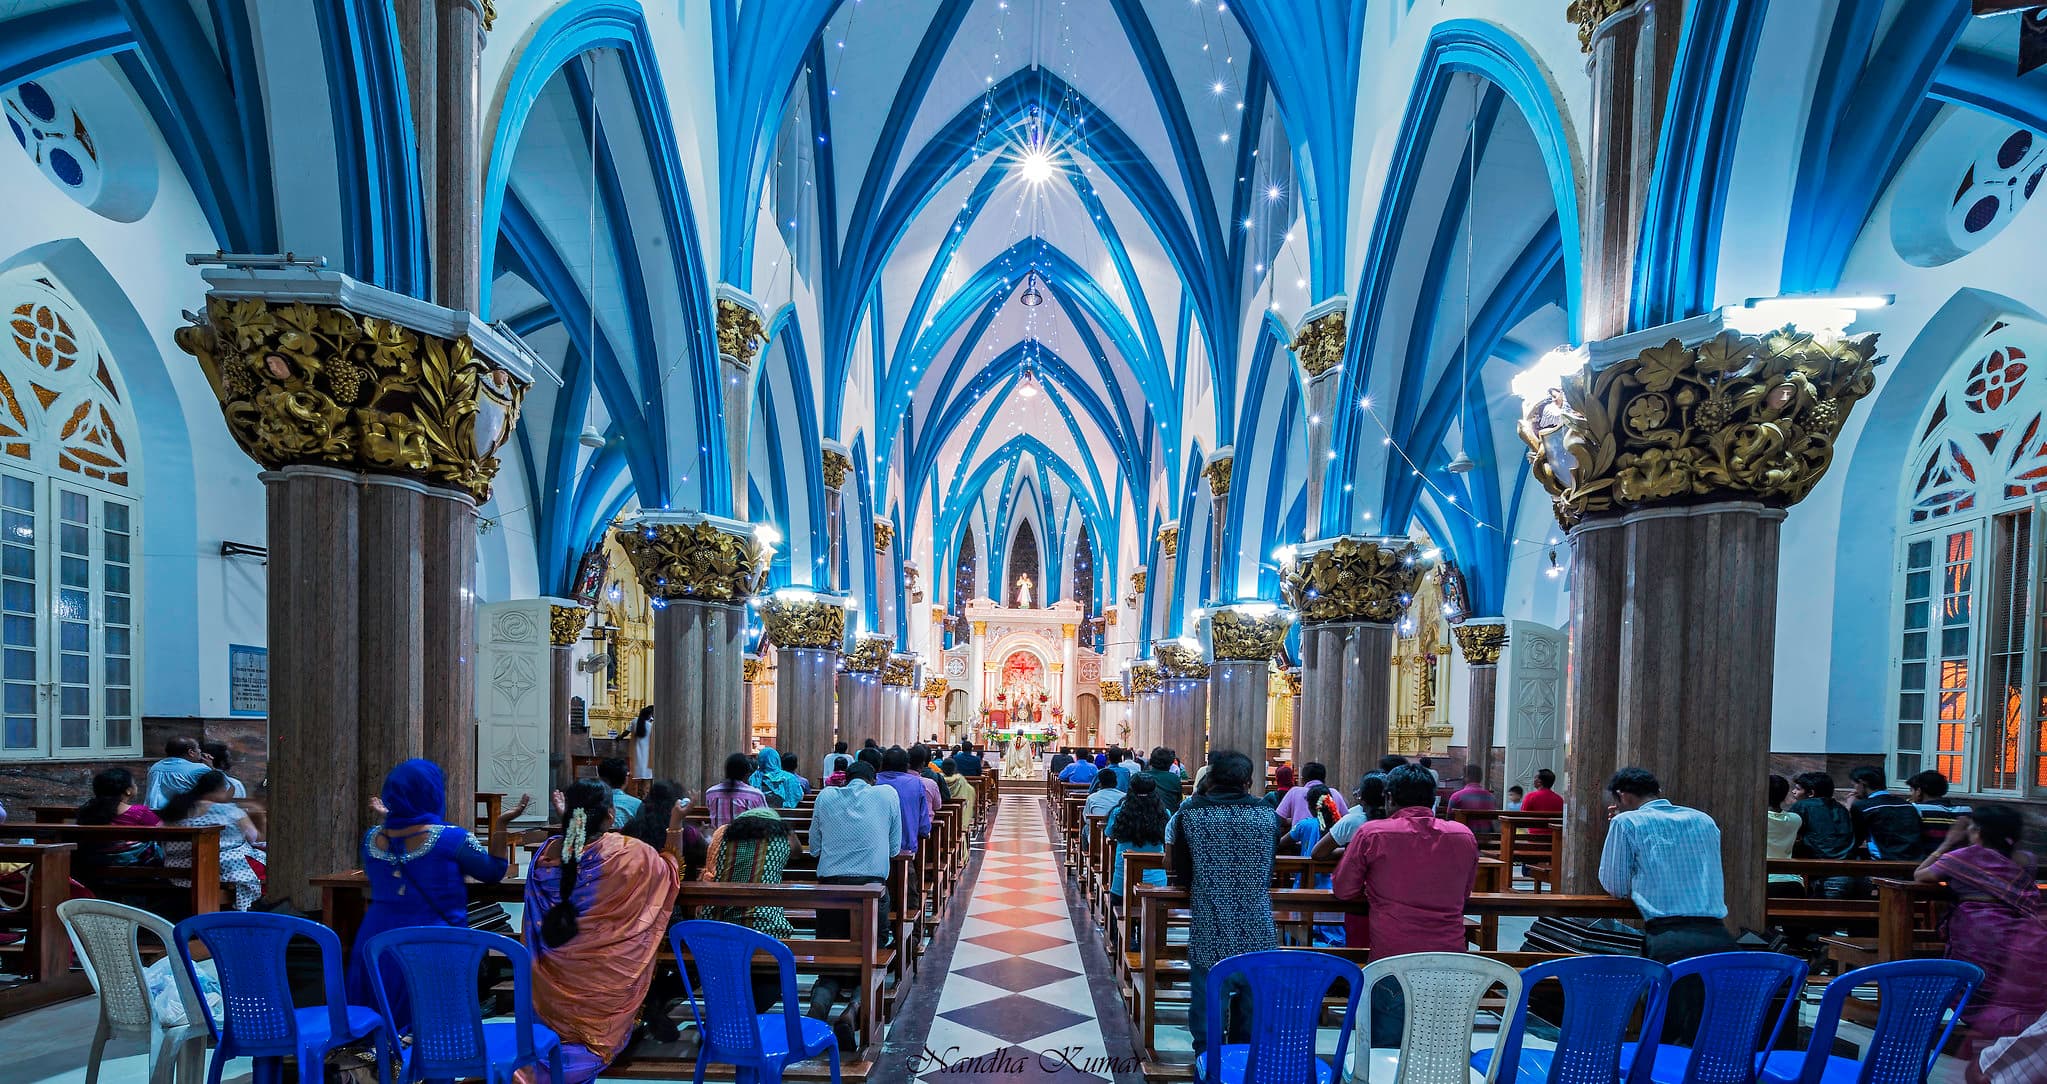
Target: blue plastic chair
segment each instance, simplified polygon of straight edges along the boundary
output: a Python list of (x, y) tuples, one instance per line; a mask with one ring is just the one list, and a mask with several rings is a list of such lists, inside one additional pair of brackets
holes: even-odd
[[(1669, 966), (1671, 986), (1695, 974), (1705, 987), (1704, 1009), (1697, 1032), (1689, 1046), (1659, 1043), (1650, 1059), (1649, 1080), (1654, 1084), (1754, 1084), (1761, 1069), (1761, 1054), (1774, 1046), (1809, 971), (1804, 959), (1772, 952), (1734, 951), (1689, 958)], [(1637, 1044), (1625, 1044), (1622, 1055), (1622, 1066), (1632, 1068)], [(1772, 1004), (1788, 989), (1773, 1023), (1768, 1020)], [(1763, 1032), (1766, 1023), (1771, 1023), (1766, 1037)]]
[[(531, 999), (531, 959), (524, 946), (508, 937), (468, 928), (413, 927), (390, 930), (363, 945), (373, 976), (394, 976), (403, 983), (411, 1009), (411, 1046), (403, 1052), (399, 1082), (474, 1078), (509, 1082), (517, 1068), (546, 1062), (552, 1081), (562, 1081), (561, 1039), (553, 1030), (536, 1022)], [(485, 1022), (479, 1001), (471, 995), (486, 956), (494, 951), (511, 961), (514, 990), (514, 1020)], [(378, 1000), (387, 1019), (394, 1018), (384, 980), (375, 983)]]
[[(1772, 1052), (1765, 1060), (1762, 1080), (1783, 1084), (1924, 1084), (1968, 998), (1984, 976), (1979, 966), (1960, 961), (1928, 959), (1880, 963), (1842, 974), (1831, 981), (1823, 993), (1807, 1051)], [(1855, 988), (1874, 985), (1879, 995), (1878, 1016), (1871, 1039), (1859, 1060), (1831, 1055), (1843, 1007)]]
[[(738, 924), (708, 920), (688, 920), (671, 926), (669, 937), (693, 1012), (698, 1011), (686, 961), (693, 960), (704, 990), (704, 1005), (698, 1017), (702, 1038), (693, 1076), (694, 1084), (702, 1084), (708, 1063), (721, 1063), (752, 1072), (756, 1084), (780, 1084), (786, 1066), (828, 1053), (831, 1082), (841, 1084), (840, 1050), (837, 1039), (827, 1022), (807, 1017), (800, 1008), (793, 953), (780, 941)], [(752, 979), (754, 956), (764, 952), (778, 963), (782, 1008), (780, 1012), (755, 1013)]]
[[(318, 1077), (328, 1052), (367, 1037), (374, 1038), (380, 1079), (388, 1083), (393, 1042), (384, 1016), (377, 1009), (347, 1004), (343, 986), (342, 950), (337, 935), (326, 927), (302, 918), (255, 912), (219, 912), (196, 916), (180, 923), (172, 930), (178, 953), (196, 989), (199, 982), (191, 951), (191, 941), (202, 942), (214, 963), (222, 995), (222, 1019), (213, 1029), (217, 1043), (208, 1069), (208, 1084), (219, 1084), (225, 1063), (237, 1057), (254, 1058), (257, 1084), (281, 1082), (284, 1057), (297, 1057), (302, 1077)], [(295, 936), (311, 939), (320, 950), (326, 1005), (298, 1008), (292, 998), (287, 969), (287, 949)]]
[[(1657, 1038), (1670, 985), (1670, 970), (1663, 965), (1637, 956), (1577, 956), (1536, 964), (1524, 970), (1522, 990), (1500, 1052), (1500, 1071), (1494, 1079), (1521, 1084), (1613, 1084), (1618, 1080), (1643, 1084), (1656, 1056)], [(1563, 1016), (1555, 1050), (1524, 1050), (1529, 1000), (1539, 983), (1556, 978), (1564, 989)], [(1626, 1029), (1638, 1006), (1644, 1007), (1644, 1025), (1632, 1064), (1623, 1076), (1622, 1057)], [(1484, 1072), (1490, 1063), (1492, 1051), (1474, 1053), (1472, 1067)]]
[[(1190, 1006), (1190, 1011), (1205, 1011), (1211, 1042), (1203, 1052), (1203, 1079), (1222, 1084), (1302, 1084), (1312, 1079), (1317, 1084), (1331, 1084), (1337, 1073), (1333, 1067), (1345, 1065), (1362, 989), (1362, 971), (1356, 964), (1331, 954), (1297, 949), (1243, 953), (1220, 960), (1208, 972), (1205, 1006)], [(1333, 1061), (1326, 1062), (1316, 1057), (1315, 1046), (1323, 1003), (1331, 986), (1341, 980), (1348, 988), (1348, 1005), (1340, 1026)], [(1223, 997), (1230, 982), (1240, 976), (1247, 982), (1251, 1007), (1251, 1036), (1248, 1044), (1223, 1044), (1226, 1022)]]

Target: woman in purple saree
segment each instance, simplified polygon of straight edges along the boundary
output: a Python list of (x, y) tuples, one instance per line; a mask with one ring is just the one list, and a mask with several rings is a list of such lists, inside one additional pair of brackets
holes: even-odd
[(2014, 807), (1995, 803), (1977, 804), (1968, 816), (1958, 817), (1941, 846), (1919, 866), (1914, 879), (1930, 884), (1945, 881), (1957, 900), (1946, 922), (1947, 956), (1980, 965), (1986, 977), (1970, 1000), (1963, 1018), (1972, 1046), (2019, 1033), (2047, 1012), (2047, 911), (2043, 911), (2031, 856), (2016, 850), (2024, 820)]

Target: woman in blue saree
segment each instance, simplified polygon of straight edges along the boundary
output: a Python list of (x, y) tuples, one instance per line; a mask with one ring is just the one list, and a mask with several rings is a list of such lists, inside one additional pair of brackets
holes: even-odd
[[(439, 766), (425, 759), (410, 759), (395, 767), (387, 776), (373, 809), (383, 817), (382, 824), (367, 831), (361, 846), (361, 860), (370, 886), (370, 902), (354, 943), (357, 949), (385, 931), (410, 926), (463, 926), (467, 925), (468, 899), (465, 877), (484, 882), (499, 882), (507, 874), (507, 860), (492, 855), (467, 829), (446, 822), (444, 778)], [(347, 978), (350, 1003), (369, 1005), (377, 1004), (365, 954), (357, 951), (351, 955)], [(384, 983), (399, 1028), (409, 1019), (402, 982)], [(531, 797), (523, 795), (501, 818), (507, 823), (525, 811)]]
[(803, 780), (798, 776), (784, 769), (780, 755), (773, 747), (763, 747), (758, 754), (758, 769), (748, 782), (766, 796), (768, 806), (780, 809), (794, 809), (801, 803), (805, 788)]

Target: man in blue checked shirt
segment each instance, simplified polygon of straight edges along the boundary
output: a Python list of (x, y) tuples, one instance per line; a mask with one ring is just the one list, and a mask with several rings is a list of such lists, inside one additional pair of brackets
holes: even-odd
[[(1663, 799), (1658, 779), (1644, 768), (1628, 767), (1616, 772), (1609, 782), (1611, 821), (1599, 869), (1600, 884), (1613, 896), (1633, 900), (1645, 921), (1645, 956), (1664, 964), (1737, 948), (1727, 929), (1720, 831), (1710, 815)], [(1697, 1029), (1703, 1006), (1703, 990), (1692, 981), (1675, 988), (1669, 1000), (1664, 1037), (1687, 1042)]]

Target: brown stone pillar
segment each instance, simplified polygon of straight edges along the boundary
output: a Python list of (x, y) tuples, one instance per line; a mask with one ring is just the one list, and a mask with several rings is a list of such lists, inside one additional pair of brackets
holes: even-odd
[(1571, 651), (1565, 743), (1564, 838), (1558, 873), (1560, 890), (1569, 893), (1600, 893), (1597, 870), (1607, 828), (1605, 783), (1617, 767), (1619, 666), (1625, 568), (1625, 535), (1616, 519), (1604, 518), (1582, 522), (1570, 531), (1570, 573)]
[(747, 453), (752, 416), (753, 364), (768, 341), (760, 303), (738, 288), (722, 283), (717, 288), (716, 305), (721, 394), (727, 442), (726, 452), (733, 485), (734, 516), (743, 519), (748, 516)]
[(418, 597), (424, 620), (425, 651), (420, 655), (425, 715), (422, 754), (444, 767), (449, 817), (459, 823), (468, 823), (474, 810), (476, 763), (475, 585), (479, 518), (474, 501), (465, 494), (442, 491), (429, 494), (424, 503), (422, 530), (422, 587)]
[[(842, 599), (792, 594), (788, 597), (768, 597), (757, 605), (769, 638), (777, 649), (776, 696), (776, 748), (797, 754), (806, 774), (822, 767), (824, 755), (830, 752), (835, 738), (835, 687), (844, 637), (846, 610)], [(851, 745), (859, 739), (846, 738)]]
[(435, 44), (436, 79), (428, 91), (437, 103), (437, 129), (431, 157), (421, 161), (422, 176), (432, 177), (438, 193), (432, 215), (435, 298), (442, 306), (475, 312), (480, 300), (481, 193), (484, 168), (481, 138), (481, 57), (485, 27), (481, 0), (434, 0), (438, 17), (438, 39)]
[[(401, 761), (424, 754), (423, 659), (426, 653), (424, 609), (421, 604), (424, 562), (422, 533), (426, 487), (401, 478), (362, 477), (354, 497), (358, 502), (359, 684), (358, 791), (366, 797), (379, 792), (384, 775)], [(441, 762), (450, 783), (464, 765)]]
[(838, 689), (838, 701), (841, 736), (855, 749), (870, 736), (886, 749), (890, 742), (883, 713), (882, 673), (887, 665), (894, 646), (893, 638), (882, 634), (865, 633), (856, 638), (854, 650), (842, 661)]
[(589, 619), (589, 611), (581, 606), (559, 601), (550, 601), (551, 716), (549, 760), (550, 778), (557, 789), (564, 789), (574, 781), (573, 770), (572, 689), (575, 670), (576, 648), (582, 638)]
[(1154, 642), (1176, 638), (1183, 630), (1166, 628), (1172, 610), (1173, 598), (1176, 588), (1175, 582), (1179, 528), (1178, 522), (1168, 522), (1160, 527), (1156, 535), (1159, 548), (1159, 575), (1154, 583), (1161, 589), (1152, 593), (1149, 602), (1152, 614), (1150, 627)]
[(1453, 634), (1465, 659), (1469, 676), (1467, 698), (1467, 761), (1479, 766), (1488, 788), (1496, 788), (1498, 783), (1490, 769), (1495, 727), (1497, 674), (1501, 652), (1507, 641), (1507, 628), (1504, 621), (1496, 619), (1477, 619), (1455, 626)]
[(1225, 598), (1221, 580), (1233, 463), (1233, 448), (1226, 446), (1216, 450), (1203, 471), (1210, 484), (1212, 499), (1212, 520), (1210, 573), (1205, 598), (1219, 602)]
[[(1132, 664), (1129, 671), (1130, 693), (1134, 706), (1129, 734), (1107, 744), (1120, 744), (1128, 748), (1149, 748), (1163, 741), (1162, 708), (1161, 696), (1164, 682), (1164, 671), (1158, 662), (1146, 659)], [(1183, 751), (1183, 765), (1192, 765), (1197, 768), (1206, 760), (1188, 761)]]
[[(409, 756), (432, 756), (447, 770), (453, 819), (468, 817), (474, 770), (473, 678), (466, 661), (473, 634), (474, 501), (487, 498), (497, 450), (515, 422), (525, 378), (484, 354), (523, 364), (515, 348), (469, 317), (334, 276), (287, 268), (207, 272), (210, 290), (204, 322), (178, 330), (178, 343), (200, 361), (237, 444), (266, 469), (272, 690), (270, 897), (318, 909), (310, 877), (354, 865), (357, 830), (368, 822), (367, 801), (389, 767)], [(438, 648), (459, 652), (462, 689), (447, 698), (436, 697)], [(447, 508), (467, 509), (466, 518), (436, 518)]]
[[(1309, 419), (1335, 418), (1333, 405), (1341, 384), (1340, 367), (1346, 343), (1346, 316), (1348, 299), (1339, 295), (1319, 302), (1304, 313), (1291, 345), (1303, 371), (1307, 415)], [(1332, 525), (1321, 523), (1322, 490), (1329, 472), (1319, 468), (1328, 462), (1334, 426), (1311, 421), (1306, 430), (1306, 524), (1308, 538), (1324, 538)]]
[(362, 831), (371, 819), (358, 776), (360, 739), (358, 550), (360, 517), (356, 473), (307, 465), (264, 472), (268, 526), (267, 584), (270, 685), (268, 796), (268, 898), (289, 899), (302, 910), (317, 909), (321, 895), (308, 884), (313, 876), (354, 867)]
[(825, 556), (827, 565), (825, 586), (834, 591), (842, 590), (844, 586), (840, 580), (840, 549), (844, 536), (842, 490), (852, 465), (849, 457), (843, 447), (828, 441), (821, 453), (820, 469), (825, 492), (827, 544)]
[(1281, 582), (1288, 602), (1304, 625), (1299, 757), (1322, 762), (1342, 788), (1351, 789), (1390, 747), (1394, 626), (1418, 584), (1421, 570), (1414, 547), (1405, 539), (1344, 536), (1301, 546), (1289, 561)]
[(722, 777), (722, 762), (729, 753), (746, 750), (748, 721), (742, 715), (744, 602), (758, 587), (769, 555), (746, 523), (696, 513), (642, 513), (618, 529), (616, 536), (655, 606), (654, 719), (649, 756), (655, 776), (675, 779), (696, 793)]
[(1291, 623), (1292, 614), (1274, 607), (1243, 606), (1218, 609), (1208, 616), (1212, 661), (1209, 680), (1209, 747), (1230, 748), (1244, 753), (1252, 759), (1254, 792), (1264, 789), (1270, 695), (1270, 664)]
[(1583, 273), (1584, 336), (1589, 340), (1610, 337), (1628, 330), (1633, 269), (1683, 17), (1683, 5), (1625, 0), (1575, 0), (1569, 15), (1580, 24), (1580, 39), (1590, 57), (1588, 68), (1592, 82), (1591, 184), (1594, 197), (1588, 201)]
[(1591, 347), (1588, 367), (1561, 380), (1562, 408), (1545, 427), (1523, 420), (1533, 474), (1552, 494), (1559, 521), (1571, 525), (1572, 663), (1566, 762), (1569, 775), (1560, 888), (1570, 892), (1598, 891), (1596, 871), (1606, 832), (1604, 785), (1612, 770), (1632, 763), (1657, 771), (1672, 799), (1712, 812), (1720, 825), (1732, 923), (1760, 926), (1764, 875), (1763, 825), (1754, 799), (1767, 773), (1773, 687), (1778, 520), (1824, 476), (1837, 435), (1853, 407), (1872, 388), (1876, 337), (1815, 336), (1790, 327), (1755, 337), (1707, 328), (1682, 339), (1652, 331)]

